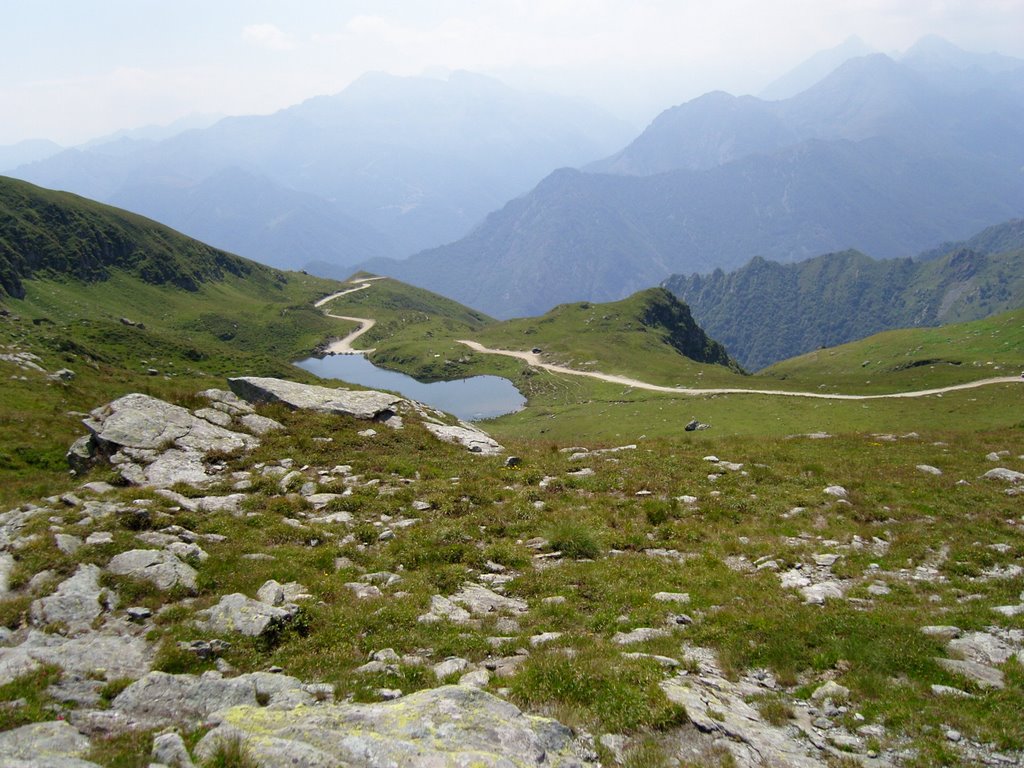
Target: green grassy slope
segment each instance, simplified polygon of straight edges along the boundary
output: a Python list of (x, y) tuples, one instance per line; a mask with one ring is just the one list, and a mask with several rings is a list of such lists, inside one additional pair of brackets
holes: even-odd
[(989, 229), (964, 243), (951, 245), (939, 255), (927, 254), (928, 258), (876, 260), (854, 250), (828, 254), (793, 264), (783, 264), (757, 258), (730, 274), (718, 270), (709, 275), (674, 275), (663, 285), (691, 305), (696, 318), (740, 360), (754, 370), (822, 346), (833, 346), (885, 330), (937, 325), (983, 318), (1024, 305), (1024, 249), (1021, 245), (1021, 220), (1014, 220)]

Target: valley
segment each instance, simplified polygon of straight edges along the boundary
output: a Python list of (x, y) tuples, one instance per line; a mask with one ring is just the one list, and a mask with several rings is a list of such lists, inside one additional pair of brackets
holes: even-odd
[[(920, 768), (1024, 765), (1024, 190), (1021, 180), (1024, 61), (925, 37), (900, 53), (878, 54), (858, 38), (812, 58), (766, 88), (777, 100), (712, 92), (662, 110), (641, 134), (587, 102), (444, 67), (420, 75), (364, 73), (333, 94), (257, 113), (119, 133), (68, 149), (40, 140), (0, 148), (22, 176), (105, 199), (106, 203), (0, 175), (0, 766), (15, 768), (774, 768)], [(374, 38), (374, 57), (395, 43), (412, 62), (428, 37), (378, 11), (332, 33), (326, 23), (304, 34), (249, 20), (221, 50), (232, 59), (257, 46), (275, 55), (265, 89), (285, 88), (290, 64), (315, 47), (319, 73), (333, 73), (342, 52)], [(454, 60), (465, 34), (506, 55), (481, 26), (443, 23), (438, 30)], [(623, 73), (602, 85), (642, 90)]]

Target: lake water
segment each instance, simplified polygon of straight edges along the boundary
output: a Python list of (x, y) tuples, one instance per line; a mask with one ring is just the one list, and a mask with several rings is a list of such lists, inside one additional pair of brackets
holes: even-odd
[(334, 378), (372, 388), (380, 388), (398, 392), (405, 397), (422, 402), (466, 420), (486, 419), (521, 410), (525, 405), (526, 399), (508, 379), (487, 375), (457, 380), (425, 383), (402, 373), (377, 367), (362, 355), (335, 355), (322, 358), (308, 358), (295, 364), (321, 378)]

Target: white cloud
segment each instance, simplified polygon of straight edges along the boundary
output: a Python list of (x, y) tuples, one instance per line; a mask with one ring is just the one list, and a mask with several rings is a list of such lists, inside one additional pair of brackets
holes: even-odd
[(267, 23), (246, 25), (242, 31), (243, 39), (258, 46), (277, 51), (285, 51), (294, 49), (295, 45), (292, 37), (273, 24)]

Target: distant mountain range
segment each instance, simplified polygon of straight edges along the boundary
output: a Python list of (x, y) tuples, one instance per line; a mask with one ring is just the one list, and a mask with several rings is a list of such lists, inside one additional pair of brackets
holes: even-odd
[(966, 242), (947, 244), (941, 256), (933, 250), (919, 257), (877, 261), (857, 251), (833, 253), (793, 264), (782, 264), (757, 257), (741, 268), (728, 274), (719, 269), (708, 275), (674, 275), (662, 285), (689, 305), (696, 321), (749, 370), (757, 370), (778, 361), (818, 349), (863, 338), (883, 330), (936, 325), (979, 319), (1024, 305), (1024, 218), (986, 229)]
[(461, 237), (488, 212), (526, 191), (557, 166), (587, 163), (617, 148), (633, 134), (630, 128), (595, 108), (551, 96), (514, 90), (491, 78), (457, 71), (444, 80), (367, 74), (337, 95), (318, 97), (271, 115), (226, 118), (207, 128), (187, 131), (159, 141), (126, 137), (91, 148), (69, 150), (9, 173), (45, 187), (65, 189), (142, 213), (217, 245), (280, 267), (300, 268), (312, 262), (332, 263), (339, 268), (383, 254), (400, 256)]
[(398, 262), (377, 260), (364, 267), (436, 290), (500, 317), (534, 314), (558, 303), (574, 300), (614, 300), (675, 273), (738, 267), (755, 255), (789, 262), (825, 252), (855, 248), (886, 259), (921, 251), (937, 242), (962, 239), (986, 226), (1018, 216), (1024, 206), (1024, 61), (968, 53), (938, 39), (925, 39), (897, 61), (881, 53), (850, 59), (813, 87), (789, 99), (772, 102), (714, 92), (664, 112), (627, 148), (580, 171), (558, 170), (527, 194), (506, 204), (463, 239)]

